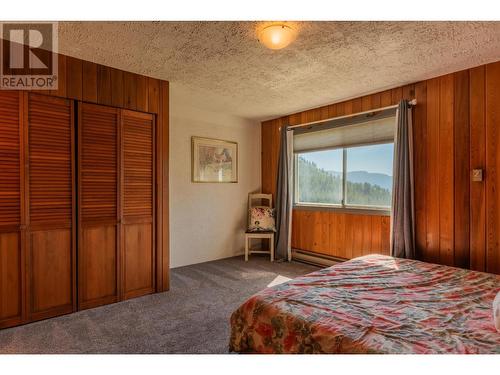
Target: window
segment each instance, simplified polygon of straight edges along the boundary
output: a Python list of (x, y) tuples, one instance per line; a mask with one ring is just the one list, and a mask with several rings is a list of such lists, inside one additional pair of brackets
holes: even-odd
[(295, 190), (294, 203), (298, 205), (342, 207), (364, 209), (390, 209), (392, 198), (392, 179), (395, 119), (395, 108), (386, 108), (378, 111), (361, 113), (346, 117), (340, 117), (313, 124), (307, 124), (294, 130), (293, 143), (295, 155), (295, 173), (294, 180)]
[(296, 153), (295, 184), (295, 203), (299, 205), (329, 205), (338, 207), (387, 209), (391, 207), (392, 194), (393, 143), (367, 145), (338, 148), (329, 150), (301, 152)]
[(393, 143), (388, 144), (384, 144), (346, 148), (345, 154), (346, 158), (346, 175), (345, 204), (361, 206), (390, 207), (392, 199), (392, 189), (393, 149)]
[(298, 154), (297, 167), (297, 188), (298, 196), (296, 201), (300, 203), (335, 204), (339, 206), (342, 202), (342, 195), (343, 178), (342, 174), (343, 154), (342, 150), (335, 150), (313, 152)]

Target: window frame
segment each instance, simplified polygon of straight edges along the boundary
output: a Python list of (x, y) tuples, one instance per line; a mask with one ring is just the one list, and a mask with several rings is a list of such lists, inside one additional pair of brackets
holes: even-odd
[[(375, 145), (394, 144), (394, 141), (383, 141), (381, 142), (365, 143), (343, 147), (321, 148), (321, 149), (303, 152), (294, 152), (293, 185), (293, 208), (313, 210), (317, 209), (337, 211), (344, 213), (359, 213), (371, 215), (390, 215), (392, 208), (392, 204), (389, 206), (376, 206), (366, 205), (346, 204), (347, 170), (347, 149), (351, 148), (369, 146)], [(317, 151), (324, 151), (337, 150), (342, 148), (342, 195), (340, 204), (316, 203), (299, 202), (298, 199), (299, 194), (298, 183), (298, 159), (299, 155)]]

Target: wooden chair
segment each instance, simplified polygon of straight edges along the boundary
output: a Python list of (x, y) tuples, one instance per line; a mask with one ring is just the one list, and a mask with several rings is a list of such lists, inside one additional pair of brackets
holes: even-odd
[[(270, 254), (270, 259), (272, 263), (274, 260), (274, 231), (257, 232), (249, 231), (247, 229), (245, 236), (245, 261), (248, 261), (249, 254), (257, 253), (264, 254)], [(250, 222), (250, 210), (252, 207), (261, 206), (268, 207), (272, 208), (272, 194), (249, 194), (248, 203), (248, 225)], [(267, 239), (269, 242), (269, 250), (251, 250), (251, 239)], [(257, 205), (253, 205), (255, 200), (260, 200), (261, 204)], [(267, 204), (264, 204), (264, 200), (268, 202)]]

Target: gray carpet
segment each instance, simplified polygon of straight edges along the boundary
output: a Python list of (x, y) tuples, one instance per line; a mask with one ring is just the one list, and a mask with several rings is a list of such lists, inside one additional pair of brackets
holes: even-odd
[(237, 257), (173, 269), (171, 273), (171, 288), (169, 292), (147, 296), (115, 304), (80, 312), (73, 314), (0, 331), (0, 353), (227, 353), (229, 334), (229, 319), (232, 312), (251, 295), (263, 289), (279, 274), (291, 278), (314, 271), (316, 267), (299, 263), (270, 263), (267, 257), (252, 256), (249, 262), (245, 263), (242, 257)]

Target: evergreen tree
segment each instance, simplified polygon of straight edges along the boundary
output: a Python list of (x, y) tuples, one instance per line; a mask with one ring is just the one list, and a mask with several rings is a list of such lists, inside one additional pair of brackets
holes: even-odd
[[(298, 180), (299, 188), (299, 202), (337, 204), (341, 204), (342, 194), (342, 177), (332, 172), (321, 169), (315, 163), (300, 157), (298, 159), (299, 176)], [(346, 184), (346, 196), (347, 204), (351, 204), (377, 206), (390, 206), (392, 198), (391, 191), (374, 184), (366, 183), (355, 183), (348, 180)]]

